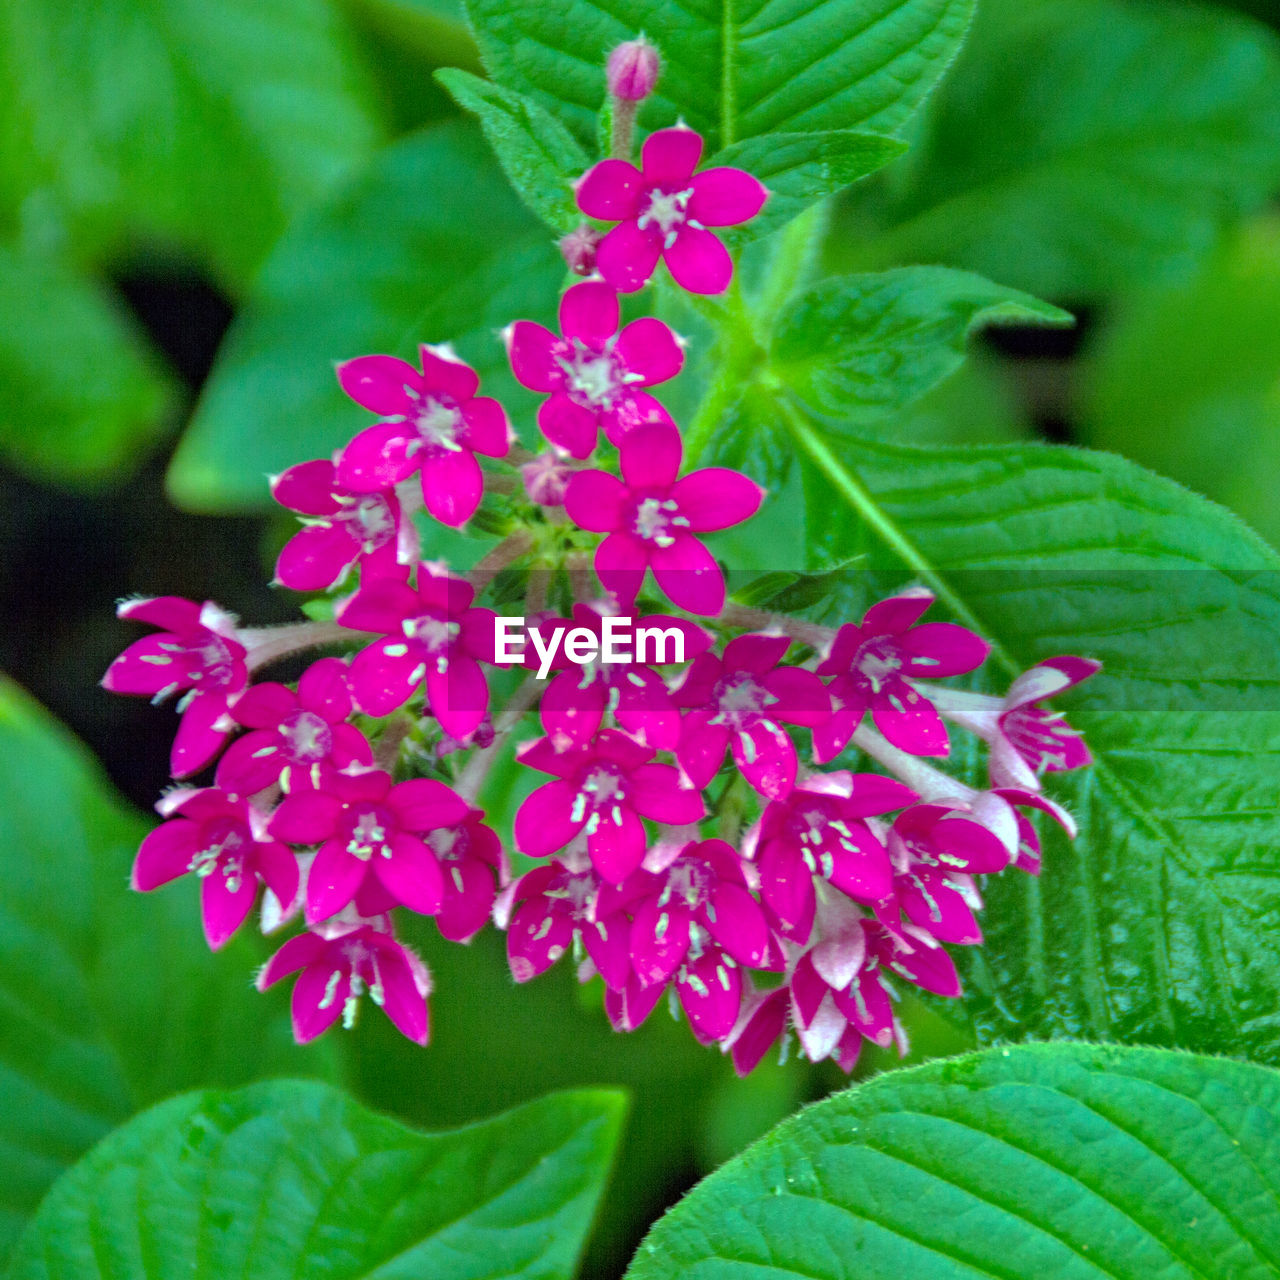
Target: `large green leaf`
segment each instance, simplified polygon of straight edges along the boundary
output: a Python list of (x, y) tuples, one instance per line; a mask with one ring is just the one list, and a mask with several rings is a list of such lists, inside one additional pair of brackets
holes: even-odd
[(604, 98), (603, 62), (611, 47), (644, 32), (659, 45), (664, 67), (656, 94), (643, 108), (641, 120), (652, 128), (682, 118), (705, 136), (710, 153), (735, 142), (771, 133), (855, 129), (890, 134), (900, 129), (932, 89), (957, 52), (973, 11), (973, 0), (789, 0), (771, 4), (761, 0), (631, 0), (623, 6), (590, 0), (467, 0), (482, 56), (496, 81), (541, 101), (564, 120), (587, 146), (594, 144), (597, 114)]
[(956, 370), (964, 362), (968, 337), (980, 327), (1010, 323), (1071, 324), (1071, 315), (1028, 295), (996, 285), (981, 277), (937, 267), (917, 267), (827, 280), (792, 301), (777, 318), (769, 349), (770, 374), (816, 412), (863, 420), (898, 411)]
[(741, 567), (794, 569), (853, 564), (869, 573), (848, 573), (850, 592), (831, 622), (854, 617), (866, 591), (916, 579), (934, 587), (946, 609), (996, 643), (992, 665), (997, 682), (1054, 653), (1076, 653), (1102, 659), (1106, 668), (1065, 703), (1099, 759), (1091, 769), (1047, 783), (1081, 821), (1074, 845), (1051, 833), (1042, 877), (1009, 873), (988, 884), (984, 947), (962, 949), (969, 1009), (981, 1037), (1018, 1039), (1061, 1034), (1235, 1052), (1280, 1064), (1280, 877), (1275, 876), (1280, 840), (1275, 764), (1280, 748), (1280, 557), (1226, 511), (1119, 458), (1073, 449), (1033, 446), (925, 450), (827, 432), (785, 395), (750, 397), (717, 442), (721, 457), (735, 457), (773, 490), (756, 531), (731, 544), (731, 562)]
[(384, 152), (336, 198), (294, 226), (263, 269), (251, 299), (234, 325), (169, 475), (171, 493), (186, 508), (215, 511), (270, 505), (264, 476), (307, 458), (329, 455), (371, 420), (340, 392), (331, 370), (334, 361), (376, 351), (415, 358), (418, 342), (455, 341), (460, 354), (480, 371), (486, 393), (499, 395), (514, 414), (537, 404), (511, 377), (497, 330), (519, 316), (551, 321), (564, 268), (546, 229), (539, 226), (511, 191), (476, 128), (451, 124), (415, 135)]
[(291, 1042), (286, 999), (256, 997), (248, 983), (262, 952), (247, 941), (234, 943), (216, 957), (204, 947), (192, 884), (144, 897), (127, 889), (128, 868), (146, 824), (114, 797), (83, 749), (12, 685), (0, 685), (0, 878), (0, 1163), (0, 1264), (51, 1182), (103, 1135), (142, 1106), (194, 1085), (232, 1086), (270, 1072), (330, 1069), (326, 1050), (299, 1050)]
[(158, 237), (203, 255), (225, 281), (242, 284), (290, 217), (374, 144), (379, 129), (345, 28), (328, 0), (117, 0), (88, 4), (73, 0), (11, 0), (0, 8), (0, 225), (11, 220), (38, 243), (69, 230), (78, 248), (100, 253), (127, 253), (138, 236)]
[(628, 1280), (759, 1280), (792, 1276), (815, 1280), (904, 1277), (920, 1280), (1047, 1277), (1062, 1280), (1257, 1280), (1280, 1274), (1280, 1076), (1252, 1064), (1154, 1050), (1060, 1044), (990, 1051), (889, 1074), (835, 1096), (791, 1118), (699, 1185), (655, 1226), (628, 1273)]
[(11, 1275), (14, 1280), (157, 1280), (161, 1277), (274, 1280), (296, 1277), (479, 1280), (500, 1276), (518, 1280), (568, 1280), (602, 1190), (626, 1106), (622, 1094), (601, 1090), (553, 1095), (491, 1120), (450, 1133), (427, 1135), (367, 1111), (336, 1089), (322, 1084), (279, 1080), (228, 1093), (202, 1092), (173, 1098), (113, 1133), (54, 1188), (20, 1244)]
[(1280, 220), (1262, 219), (1209, 258), (1191, 280), (1150, 289), (1124, 300), (1092, 342), (1079, 373), (1079, 427), (1086, 442), (1121, 452), (1230, 506), (1275, 543), (1280, 545), (1280, 512), (1275, 497), (1280, 481)]
[(6, 320), (0, 331), (0, 448), (11, 463), (42, 478), (82, 483), (104, 479), (121, 469), (138, 465), (169, 414), (175, 390), (145, 339), (107, 292), (56, 260), (0, 248), (0, 313)]
[(1280, 47), (1272, 33), (1236, 15), (1184, 5), (1125, 3), (1121, 0), (987, 0), (961, 60), (938, 97), (920, 152), (844, 226), (834, 251), (841, 265), (876, 266), (932, 260), (962, 266), (1041, 295), (1068, 299), (1100, 294), (1155, 275), (1175, 275), (1213, 246), (1224, 222), (1267, 199), (1280, 183)]

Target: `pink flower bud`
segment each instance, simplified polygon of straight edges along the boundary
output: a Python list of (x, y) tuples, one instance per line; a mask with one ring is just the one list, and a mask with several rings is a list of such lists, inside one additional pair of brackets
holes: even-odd
[(573, 471), (562, 459), (552, 452), (545, 452), (530, 462), (522, 465), (520, 471), (526, 492), (530, 500), (540, 505), (550, 507), (563, 505), (565, 492)]
[(609, 91), (614, 97), (631, 102), (641, 102), (654, 91), (661, 69), (661, 60), (656, 48), (640, 37), (615, 47), (608, 57), (606, 71)]
[(583, 276), (591, 275), (595, 269), (597, 247), (603, 235), (584, 223), (558, 241), (558, 246), (569, 270), (575, 274)]

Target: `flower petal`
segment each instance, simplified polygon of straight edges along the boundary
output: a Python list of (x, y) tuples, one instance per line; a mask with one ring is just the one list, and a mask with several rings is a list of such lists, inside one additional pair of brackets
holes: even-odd
[(470, 449), (486, 457), (501, 458), (508, 453), (510, 446), (510, 430), (506, 413), (499, 401), (491, 397), (475, 397), (463, 406), (461, 410), (463, 429), (459, 436), (460, 442)]
[(645, 186), (686, 184), (702, 156), (703, 140), (697, 132), (687, 127), (677, 126), (654, 131), (645, 141), (641, 153)]
[(642, 986), (666, 983), (681, 965), (689, 949), (691, 920), (687, 911), (678, 903), (662, 904), (658, 896), (650, 896), (640, 904), (631, 922), (629, 934), (629, 945), (632, 964), (637, 979)]
[(622, 293), (636, 292), (648, 282), (662, 255), (662, 238), (655, 228), (642, 231), (634, 221), (624, 221), (604, 236), (597, 249), (597, 270), (610, 285)]
[(145, 892), (153, 890), (187, 873), (192, 859), (199, 850), (202, 827), (199, 823), (180, 818), (162, 823), (143, 839), (132, 868), (131, 888)]
[(518, 320), (510, 328), (507, 344), (508, 354), (514, 376), (523, 386), (538, 392), (552, 392), (563, 383), (564, 374), (556, 358), (561, 345), (560, 339), (547, 328), (532, 321)]
[(749, 968), (758, 968), (764, 964), (769, 945), (769, 932), (764, 912), (757, 901), (745, 888), (733, 883), (721, 881), (713, 888), (709, 908), (705, 911), (707, 929), (720, 946), (740, 963)]
[(900, 676), (893, 675), (886, 678), (879, 692), (871, 698), (871, 711), (876, 727), (892, 744), (914, 755), (942, 757), (949, 753), (949, 739), (945, 725), (933, 704)]
[(419, 346), (419, 358), (422, 369), (422, 384), (425, 390), (443, 394), (462, 405), (476, 394), (480, 380), (476, 371), (456, 356), (448, 346), (433, 346), (425, 344)]
[(590, 217), (606, 220), (626, 219), (634, 216), (643, 187), (641, 174), (632, 164), (620, 159), (605, 159), (593, 166), (577, 183), (575, 193), (579, 209)]
[(369, 864), (356, 857), (337, 839), (328, 839), (321, 845), (308, 871), (306, 890), (305, 915), (308, 924), (318, 923), (339, 912), (351, 902), (365, 877)]
[(312, 663), (299, 679), (297, 694), (299, 705), (332, 723), (344, 720), (351, 714), (353, 707), (346, 664), (337, 658), (322, 658)]
[(674, 483), (679, 470), (683, 449), (679, 431), (663, 424), (651, 424), (635, 428), (627, 434), (619, 450), (620, 469), (627, 484), (634, 489), (666, 489)]
[(456, 528), (466, 523), (479, 505), (483, 490), (483, 473), (473, 453), (467, 448), (423, 456), (421, 478), (423, 499), (429, 513), (443, 524)]
[(638, 375), (641, 385), (648, 386), (663, 382), (675, 377), (681, 370), (684, 360), (684, 353), (674, 334), (666, 324), (656, 318), (644, 317), (628, 323), (618, 336), (614, 349), (615, 354), (630, 374)]
[(507, 930), (507, 947), (508, 961), (512, 976), (517, 983), (526, 982), (539, 975), (557, 961), (572, 944), (574, 930), (571, 921), (563, 914), (549, 910), (546, 899), (535, 899), (522, 904), (513, 915)]
[(669, 546), (653, 548), (651, 566), (658, 584), (674, 604), (692, 613), (709, 617), (717, 616), (725, 605), (725, 584), (720, 567), (708, 549), (697, 539), (681, 532)]
[(630, 773), (628, 794), (637, 812), (650, 820), (680, 825), (700, 821), (706, 814), (705, 802), (699, 790), (680, 786), (678, 770), (672, 764), (642, 764)]
[(282, 506), (302, 514), (321, 516), (336, 514), (342, 508), (333, 491), (338, 487), (337, 469), (331, 460), (321, 459), (300, 463), (290, 467), (271, 481), (272, 498)]
[(324, 591), (336, 584), (361, 552), (362, 544), (352, 533), (347, 524), (325, 522), (300, 529), (282, 548), (275, 566), (275, 580), (291, 590), (302, 592)]
[(204, 936), (211, 950), (218, 950), (226, 944), (240, 927), (251, 910), (257, 895), (258, 881), (254, 874), (244, 871), (228, 876), (220, 864), (208, 875), (203, 878), (201, 886), (201, 913)]
[(691, 184), (693, 193), (687, 207), (688, 216), (707, 227), (731, 226), (748, 221), (760, 211), (768, 197), (767, 189), (752, 175), (742, 170), (730, 167), (717, 167), (705, 170), (694, 177)]
[(671, 496), (678, 504), (692, 531), (701, 532), (725, 529), (749, 519), (757, 512), (765, 496), (764, 490), (743, 474), (727, 468), (706, 468), (691, 473), (675, 483)]
[(386, 716), (405, 704), (416, 691), (423, 676), (423, 652), (419, 646), (389, 637), (367, 647), (356, 655), (352, 663), (350, 681), (357, 704), (367, 714), (378, 717)]
[(630, 807), (617, 806), (608, 811), (599, 811), (600, 823), (588, 836), (587, 847), (593, 866), (602, 878), (612, 884), (619, 884), (641, 865), (645, 852), (646, 836), (642, 821)]
[(229, 730), (223, 725), (229, 719), (225, 695), (210, 693), (197, 696), (190, 702), (182, 715), (170, 754), (171, 771), (175, 778), (185, 777), (198, 772), (212, 762), (224, 744)]
[(476, 660), (454, 649), (444, 673), (429, 663), (424, 681), (430, 708), (446, 733), (457, 739), (466, 739), (479, 727), (488, 708), (489, 691), (483, 672)]
[(742, 970), (728, 963), (720, 952), (713, 950), (688, 963), (676, 983), (679, 998), (695, 1034), (704, 1041), (715, 1041), (727, 1036), (736, 1024), (741, 1007), (742, 991)]
[(179, 688), (189, 687), (186, 678), (187, 666), (182, 653), (174, 651), (178, 643), (172, 634), (163, 632), (142, 637), (130, 645), (111, 664), (102, 680), (103, 689), (116, 693), (152, 696), (172, 686)]
[(674, 242), (662, 252), (669, 271), (678, 285), (692, 293), (703, 295), (718, 295), (728, 288), (733, 272), (733, 260), (728, 250), (719, 238), (710, 231), (686, 224), (676, 230)]
[(514, 839), (517, 850), (531, 857), (544, 857), (561, 849), (577, 835), (585, 824), (586, 816), (574, 817), (574, 807), (578, 792), (574, 785), (566, 781), (554, 781), (537, 788), (523, 802), (517, 811), (514, 822)]
[(422, 832), (461, 824), (470, 812), (470, 806), (454, 791), (442, 782), (429, 779), (411, 779), (394, 785), (384, 801), (404, 830), (412, 832)]
[(407, 362), (388, 355), (371, 355), (351, 359), (337, 365), (336, 370), (339, 383), (346, 394), (362, 407), (380, 415), (412, 413), (414, 403), (406, 389), (418, 390), (421, 386), (421, 375)]
[(367, 428), (355, 436), (344, 450), (338, 465), (339, 480), (343, 487), (355, 492), (375, 492), (392, 487), (412, 474), (417, 467), (419, 454), (410, 452), (411, 437), (404, 423), (382, 422)]
[(788, 723), (811, 727), (825, 723), (831, 716), (831, 699), (826, 687), (813, 672), (798, 667), (780, 667), (765, 675), (762, 682), (769, 695), (777, 701), (768, 708), (771, 715)]
[(337, 797), (313, 791), (304, 791), (287, 795), (276, 809), (268, 825), (268, 829), (272, 837), (296, 845), (313, 845), (329, 838), (334, 832), (343, 808), (342, 803)]
[(990, 644), (965, 627), (945, 622), (934, 622), (913, 627), (898, 638), (898, 648), (907, 660), (903, 668), (907, 674), (919, 677), (940, 678), (967, 673), (982, 665), (990, 651)]
[(422, 915), (434, 915), (441, 905), (444, 893), (444, 880), (438, 861), (428, 846), (415, 836), (399, 831), (390, 837), (391, 857), (376, 856), (371, 860), (374, 873), (389, 892), (404, 906)]
[(317, 935), (307, 932), (294, 937), (285, 942), (263, 967), (255, 983), (259, 990), (265, 990), (281, 979), (313, 963), (326, 949), (326, 941)]
[(448, 862), (444, 869), (444, 897), (435, 919), (437, 927), (446, 939), (456, 942), (466, 942), (488, 922), (495, 898), (495, 883), (492, 871), (476, 859), (466, 858)]
[(615, 599), (619, 607), (626, 608), (632, 604), (639, 591), (648, 563), (648, 549), (646, 544), (626, 533), (614, 532), (604, 539), (596, 550), (594, 561), (594, 569), (603, 586)]
[(341, 1015), (350, 990), (350, 971), (337, 962), (325, 963), (328, 957), (322, 955), (317, 962), (307, 966), (298, 977), (293, 990), (291, 1001), (292, 1023), (295, 1037), (301, 1045), (316, 1038), (336, 1022)]
[(592, 348), (600, 348), (617, 332), (620, 316), (620, 308), (616, 292), (603, 281), (591, 280), (576, 284), (567, 290), (561, 299), (559, 309), (560, 330), (566, 340), (578, 339)]
[(596, 446), (598, 434), (598, 415), (590, 409), (575, 402), (564, 391), (556, 391), (538, 408), (537, 419), (539, 428), (550, 443), (567, 451), (572, 456), (580, 459), (588, 457)]

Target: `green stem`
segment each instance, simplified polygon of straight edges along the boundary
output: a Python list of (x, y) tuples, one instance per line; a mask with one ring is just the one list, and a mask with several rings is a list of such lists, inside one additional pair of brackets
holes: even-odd
[(753, 323), (735, 273), (735, 277), (722, 303), (710, 314), (702, 304), (697, 308), (708, 315), (719, 329), (716, 347), (720, 360), (718, 369), (687, 427), (685, 441), (687, 463), (692, 463), (705, 449), (715, 428), (749, 383), (753, 372), (759, 367), (763, 353), (755, 335)]

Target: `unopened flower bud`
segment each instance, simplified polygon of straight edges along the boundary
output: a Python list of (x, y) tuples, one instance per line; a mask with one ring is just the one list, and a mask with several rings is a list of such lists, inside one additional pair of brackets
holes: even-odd
[(526, 492), (531, 501), (543, 506), (554, 507), (563, 505), (566, 488), (574, 470), (552, 452), (546, 452), (520, 467), (520, 471)]
[(629, 102), (641, 102), (654, 91), (661, 69), (661, 62), (657, 49), (642, 37), (617, 46), (609, 55), (606, 66), (609, 93), (618, 99)]
[(602, 235), (585, 223), (559, 240), (558, 247), (570, 271), (578, 275), (590, 276), (595, 270), (597, 248)]

